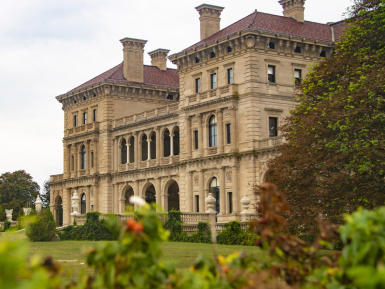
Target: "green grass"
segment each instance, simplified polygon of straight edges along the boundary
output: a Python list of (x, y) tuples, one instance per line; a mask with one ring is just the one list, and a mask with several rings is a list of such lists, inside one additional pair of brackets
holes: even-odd
[[(79, 279), (82, 270), (91, 272), (91, 269), (87, 268), (86, 264), (82, 265), (80, 263), (85, 263), (86, 257), (83, 253), (87, 248), (94, 246), (98, 242), (94, 241), (61, 241), (59, 242), (36, 242), (30, 243), (30, 254), (39, 254), (43, 256), (52, 256), (55, 261), (62, 260), (77, 260), (76, 262), (70, 263), (62, 263), (66, 273), (68, 274), (67, 281)], [(161, 259), (166, 260), (175, 261), (178, 269), (182, 269), (189, 268), (193, 263), (197, 256), (202, 253), (211, 258), (213, 258), (212, 244), (188, 243), (169, 242), (162, 244), (163, 255)], [(259, 258), (264, 258), (262, 251), (257, 247), (241, 246), (217, 245), (219, 255), (228, 256), (234, 252), (243, 250)]]

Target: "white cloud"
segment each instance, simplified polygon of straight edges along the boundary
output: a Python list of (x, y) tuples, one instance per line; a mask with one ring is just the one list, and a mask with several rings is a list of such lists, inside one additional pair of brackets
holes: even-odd
[[(175, 53), (199, 41), (199, 15), (193, 8), (205, 2), (194, 0), (183, 1), (171, 0), (164, 1), (148, 0), (112, 0), (108, 1), (96, 0), (69, 0), (61, 1), (39, 0), (0, 1), (0, 82), (1, 86), (0, 125), (0, 173), (22, 169), (30, 173), (40, 185), (52, 174), (62, 173), (63, 169), (62, 159), (63, 115), (60, 105), (54, 97), (71, 89), (114, 66), (122, 61), (122, 49), (119, 39), (130, 37), (148, 40), (145, 50), (145, 63), (150, 65), (150, 58), (146, 52), (159, 48), (171, 49), (171, 53)], [(260, 0), (248, 1), (213, 0), (208, 3), (225, 7), (221, 17), (221, 27), (223, 28), (250, 14), (255, 10), (281, 15), (282, 9), (276, 0), (264, 1)], [(341, 15), (352, 2), (348, 0), (307, 0), (306, 4), (305, 19), (322, 23), (341, 20)]]

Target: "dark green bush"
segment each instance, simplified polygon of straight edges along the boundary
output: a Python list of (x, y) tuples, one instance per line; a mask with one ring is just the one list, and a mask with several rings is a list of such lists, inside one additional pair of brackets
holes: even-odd
[(69, 226), (65, 228), (61, 231), (58, 231), (58, 234), (61, 240), (87, 240), (91, 241), (108, 240), (115, 240), (118, 238), (112, 234), (107, 228), (104, 220), (99, 220), (100, 213), (96, 212), (88, 212), (86, 215), (86, 221), (84, 225), (78, 226)]
[(174, 235), (180, 234), (182, 233), (182, 229), (181, 212), (176, 210), (172, 210), (168, 212), (168, 220), (165, 222), (164, 227), (166, 229), (170, 231), (170, 240), (174, 238), (175, 237)]
[(9, 222), (8, 219), (4, 222), (3, 227), (4, 232), (8, 230), (11, 226), (10, 220)]
[(26, 234), (32, 242), (45, 241), (51, 241), (55, 234), (56, 223), (55, 223), (53, 215), (49, 209), (45, 209), (35, 215), (35, 221), (29, 223), (26, 227)]

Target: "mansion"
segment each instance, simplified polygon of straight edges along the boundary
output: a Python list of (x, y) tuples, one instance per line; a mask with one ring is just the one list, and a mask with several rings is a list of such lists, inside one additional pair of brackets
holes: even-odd
[[(64, 110), (63, 174), (50, 176), (51, 208), (58, 224), (70, 225), (72, 209), (71, 198), (76, 189), (81, 201), (81, 214), (94, 210), (103, 213), (123, 214), (131, 195), (141, 196), (149, 202), (155, 202), (166, 211), (176, 209), (185, 212), (206, 212), (205, 199), (211, 191), (216, 201), (217, 218), (219, 223), (240, 219), (241, 199), (246, 193), (254, 205), (258, 202), (253, 193), (254, 186), (263, 183), (267, 169), (266, 162), (278, 152), (276, 147), (282, 143), (278, 128), (296, 103), (295, 90), (308, 73), (308, 68), (322, 57), (331, 57), (334, 50), (334, 42), (341, 36), (344, 26), (342, 22), (323, 24), (304, 21), (304, 0), (281, 0), (284, 17), (256, 11), (222, 30), (220, 26), (220, 15), (224, 8), (205, 4), (195, 7), (200, 16), (200, 29), (201, 41), (171, 56), (168, 49), (158, 49), (149, 53), (152, 60), (151, 65), (143, 65), (143, 56), (146, 40), (124, 38), (120, 40), (123, 46), (123, 62), (68, 92), (56, 97)], [(176, 65), (177, 69), (166, 68), (167, 58)]]

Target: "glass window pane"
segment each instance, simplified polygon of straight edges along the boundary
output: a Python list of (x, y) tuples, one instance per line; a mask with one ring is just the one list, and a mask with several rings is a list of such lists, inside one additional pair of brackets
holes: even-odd
[(277, 128), (278, 123), (278, 119), (274, 117), (269, 117), (269, 137), (274, 137), (278, 136), (278, 126)]

